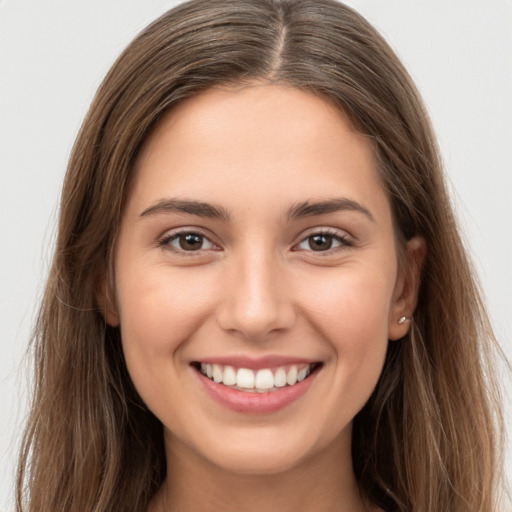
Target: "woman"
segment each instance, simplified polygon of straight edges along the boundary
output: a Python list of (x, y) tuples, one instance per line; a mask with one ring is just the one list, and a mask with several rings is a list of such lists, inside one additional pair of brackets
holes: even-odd
[(487, 511), (495, 509), (499, 456), (496, 388), (490, 378), (493, 337), (456, 228), (445, 188), (435, 141), (420, 99), (408, 75), (381, 37), (358, 14), (333, 1), (210, 1), (184, 3), (152, 24), (123, 53), (102, 84), (77, 140), (64, 184), (57, 250), (38, 322), (36, 346), (36, 389), (19, 472), (19, 510), (256, 510), (314, 510)]

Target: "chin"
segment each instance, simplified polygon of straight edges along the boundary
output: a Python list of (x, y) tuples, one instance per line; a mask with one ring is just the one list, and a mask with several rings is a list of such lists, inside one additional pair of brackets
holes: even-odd
[(252, 475), (256, 476), (273, 475), (286, 472), (300, 466), (306, 457), (304, 453), (288, 453), (280, 449), (276, 449), (272, 452), (264, 451), (255, 446), (252, 450), (242, 450), (237, 453), (229, 453), (223, 452), (219, 457), (212, 461), (216, 466), (228, 472), (244, 475)]
[[(275, 427), (260, 429), (249, 429), (244, 432), (232, 433), (222, 439), (209, 439), (209, 443), (200, 447), (196, 447), (196, 454), (218, 468), (227, 472), (245, 475), (270, 475), (288, 472), (299, 468), (303, 464), (307, 464), (317, 455), (345, 446), (345, 436), (339, 436), (334, 439), (315, 436), (312, 431), (296, 432), (276, 432)], [(350, 435), (350, 428), (346, 431)], [(350, 449), (350, 440), (348, 445)]]

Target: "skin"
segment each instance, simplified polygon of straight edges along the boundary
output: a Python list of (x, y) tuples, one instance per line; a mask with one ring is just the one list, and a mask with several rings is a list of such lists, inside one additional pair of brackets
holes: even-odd
[[(425, 251), (423, 239), (413, 238), (405, 246), (406, 261), (399, 267), (390, 202), (378, 176), (372, 143), (354, 131), (342, 112), (314, 94), (279, 85), (252, 84), (248, 87), (213, 89), (183, 102), (163, 119), (141, 150), (124, 213), (115, 254), (115, 305), (108, 310), (108, 323), (120, 326), (127, 366), (138, 392), (163, 425), (168, 468), (168, 478), (151, 504), (150, 511), (293, 511), (352, 511), (373, 510), (360, 499), (352, 468), (350, 449), (352, 420), (368, 399), (381, 373), (388, 342), (405, 336), (410, 324), (398, 324), (398, 318), (413, 314), (419, 271)], [(206, 394), (190, 362), (226, 355), (264, 356), (269, 354), (299, 357), (323, 363), (307, 392), (292, 404), (272, 414), (246, 414), (229, 410)], [(348, 199), (367, 211), (348, 209), (290, 219), (288, 213), (297, 203), (326, 201), (336, 198)], [(230, 220), (151, 207), (168, 198), (208, 203), (220, 208)], [(179, 231), (201, 234), (194, 250), (180, 248)], [(324, 233), (322, 250), (311, 249), (312, 235)]]

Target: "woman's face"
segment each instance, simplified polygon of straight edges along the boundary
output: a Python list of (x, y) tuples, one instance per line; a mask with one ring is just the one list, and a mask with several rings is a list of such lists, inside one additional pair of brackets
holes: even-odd
[(165, 117), (143, 147), (134, 174), (115, 252), (115, 286), (116, 308), (108, 313), (108, 322), (120, 326), (128, 370), (142, 399), (163, 424), (167, 451), (190, 454), (198, 459), (235, 472), (270, 473), (289, 469), (315, 455), (334, 451), (350, 454), (351, 421), (371, 395), (381, 372), (388, 342), (406, 335), (407, 324), (399, 325), (396, 320), (410, 312), (404, 280), (400, 277), (390, 203), (379, 179), (371, 143), (353, 130), (342, 112), (315, 95), (285, 86), (257, 85), (231, 89), (215, 89), (185, 101)]

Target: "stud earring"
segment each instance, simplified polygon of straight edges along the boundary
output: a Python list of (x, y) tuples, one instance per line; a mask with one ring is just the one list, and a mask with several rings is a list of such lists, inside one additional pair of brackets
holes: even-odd
[(407, 316), (403, 316), (398, 320), (398, 324), (402, 325), (403, 324), (406, 322), (411, 320), (412, 319), (405, 317)]

